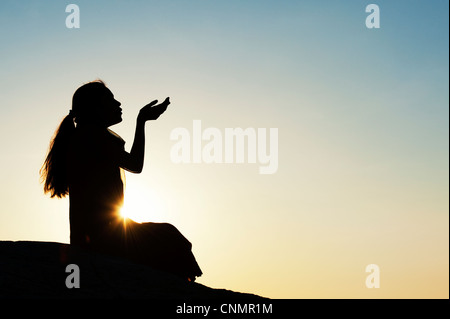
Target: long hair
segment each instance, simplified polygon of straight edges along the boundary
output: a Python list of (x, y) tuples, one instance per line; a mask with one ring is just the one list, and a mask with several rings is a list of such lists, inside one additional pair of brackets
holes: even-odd
[(40, 171), (41, 179), (44, 183), (44, 193), (50, 193), (51, 198), (55, 197), (62, 198), (69, 194), (68, 176), (67, 169), (68, 152), (72, 136), (75, 131), (75, 124), (87, 119), (94, 106), (98, 105), (100, 94), (107, 87), (101, 79), (85, 84), (76, 90), (72, 99), (72, 109), (69, 114), (62, 121), (56, 131), (50, 143), (48, 154)]
[(67, 157), (68, 149), (71, 137), (75, 129), (74, 120), (72, 114), (69, 114), (63, 119), (50, 143), (48, 154), (40, 171), (41, 177), (44, 182), (44, 193), (50, 193), (51, 198), (56, 197), (61, 198), (69, 194), (67, 171)]

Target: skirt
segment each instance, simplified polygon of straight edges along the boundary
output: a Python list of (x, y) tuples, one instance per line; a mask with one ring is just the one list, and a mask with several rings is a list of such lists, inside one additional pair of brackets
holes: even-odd
[(112, 227), (108, 227), (108, 231), (102, 232), (92, 247), (101, 252), (125, 258), (137, 263), (144, 264), (156, 269), (172, 273), (189, 281), (195, 281), (196, 277), (202, 276), (202, 272), (192, 252), (192, 245), (180, 232), (176, 227), (168, 223), (155, 223), (151, 222), (139, 223), (127, 218)]

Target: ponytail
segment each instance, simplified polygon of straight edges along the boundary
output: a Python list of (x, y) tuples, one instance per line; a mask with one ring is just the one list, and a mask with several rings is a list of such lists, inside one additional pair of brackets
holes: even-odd
[(50, 193), (51, 198), (55, 197), (62, 198), (69, 194), (67, 167), (67, 159), (69, 147), (72, 136), (75, 131), (75, 123), (88, 119), (91, 111), (99, 103), (101, 95), (107, 86), (100, 79), (83, 85), (77, 89), (72, 98), (72, 109), (69, 114), (63, 119), (50, 144), (49, 151), (42, 167), (40, 170), (41, 179), (44, 183), (44, 193)]
[(40, 171), (41, 178), (44, 183), (44, 193), (50, 193), (51, 198), (56, 197), (61, 198), (68, 195), (69, 191), (67, 173), (67, 157), (70, 140), (75, 129), (73, 112), (70, 112), (62, 121), (57, 130), (54, 137), (51, 142), (47, 156), (43, 165)]

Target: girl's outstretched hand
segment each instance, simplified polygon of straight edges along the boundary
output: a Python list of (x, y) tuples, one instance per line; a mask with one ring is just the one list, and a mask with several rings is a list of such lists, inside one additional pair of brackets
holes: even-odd
[(170, 103), (169, 97), (167, 97), (163, 102), (157, 105), (154, 105), (159, 101), (155, 100), (153, 101), (148, 104), (141, 109), (139, 113), (138, 118), (144, 121), (152, 120), (156, 120), (161, 114), (165, 112), (167, 108)]

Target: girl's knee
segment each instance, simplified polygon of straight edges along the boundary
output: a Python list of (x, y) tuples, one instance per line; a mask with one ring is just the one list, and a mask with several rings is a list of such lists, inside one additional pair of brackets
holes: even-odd
[(161, 227), (168, 231), (177, 232), (179, 232), (177, 228), (171, 224), (169, 223), (161, 223)]

